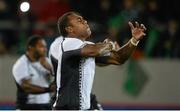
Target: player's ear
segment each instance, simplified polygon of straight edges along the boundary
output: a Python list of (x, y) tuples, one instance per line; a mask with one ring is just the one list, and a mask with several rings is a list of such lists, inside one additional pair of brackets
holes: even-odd
[(28, 50), (34, 49), (34, 47), (32, 46), (28, 46)]
[(72, 33), (73, 31), (72, 27), (70, 26), (66, 27), (65, 29), (68, 33)]
[(27, 49), (31, 49), (32, 47), (33, 46), (28, 46)]

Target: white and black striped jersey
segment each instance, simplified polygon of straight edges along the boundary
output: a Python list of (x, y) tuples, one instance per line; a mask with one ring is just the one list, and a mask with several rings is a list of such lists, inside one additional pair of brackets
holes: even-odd
[(17, 88), (17, 104), (46, 104), (50, 102), (50, 95), (49, 93), (35, 94), (31, 94), (25, 93), (21, 87), (22, 81), (24, 79), (29, 79), (31, 82), (31, 84), (43, 87), (49, 87), (49, 82), (46, 77), (48, 73), (51, 73), (43, 67), (40, 63), (41, 62), (31, 62), (25, 54), (18, 59), (14, 65), (12, 70), (13, 76), (16, 82)]
[[(57, 87), (57, 95), (56, 100), (53, 106), (56, 107), (61, 107), (65, 106), (74, 109), (72, 108), (85, 109), (89, 109), (90, 107), (90, 95), (93, 83), (95, 71), (95, 58), (93, 57), (82, 57), (80, 51), (81, 48), (87, 44), (93, 44), (92, 42), (84, 41), (79, 40), (81, 39), (73, 38), (64, 38), (64, 40), (61, 39), (63, 38), (58, 38), (57, 41), (56, 49), (58, 49), (58, 54), (56, 54), (58, 58), (58, 64), (56, 81)], [(54, 45), (56, 42), (55, 40)]]
[(63, 41), (63, 37), (61, 36), (59, 37), (58, 37), (54, 40), (56, 41), (53, 41), (50, 47), (49, 52), (49, 58), (53, 67), (53, 73), (56, 78), (56, 76), (58, 63), (58, 59), (60, 55), (62, 55), (60, 50), (61, 46), (61, 42)]

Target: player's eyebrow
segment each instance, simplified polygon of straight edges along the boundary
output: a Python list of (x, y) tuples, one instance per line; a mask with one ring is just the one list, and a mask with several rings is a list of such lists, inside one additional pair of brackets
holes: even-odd
[(78, 21), (80, 19), (81, 20), (84, 18), (82, 16), (78, 16), (77, 19)]

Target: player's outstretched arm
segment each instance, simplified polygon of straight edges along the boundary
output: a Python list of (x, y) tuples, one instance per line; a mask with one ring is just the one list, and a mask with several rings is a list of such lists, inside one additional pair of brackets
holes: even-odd
[(107, 63), (111, 64), (115, 64), (117, 65), (125, 63), (125, 62), (131, 55), (136, 48), (138, 44), (139, 41), (146, 35), (145, 33), (146, 27), (142, 24), (140, 24), (137, 22), (136, 21), (134, 26), (130, 21), (129, 24), (129, 25), (131, 29), (132, 37), (127, 43), (118, 50), (116, 51), (112, 51), (111, 55), (110, 56), (107, 60)]
[(84, 46), (81, 50), (81, 55), (87, 57), (96, 57), (101, 56), (107, 53), (111, 52), (113, 47), (111, 43), (99, 43), (95, 44), (88, 44)]

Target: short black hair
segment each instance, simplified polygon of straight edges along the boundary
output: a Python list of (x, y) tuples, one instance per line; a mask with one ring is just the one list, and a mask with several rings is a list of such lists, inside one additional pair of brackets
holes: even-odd
[(74, 14), (81, 15), (77, 12), (71, 11), (69, 12), (68, 12), (63, 15), (58, 19), (58, 23), (57, 24), (59, 33), (64, 37), (66, 37), (68, 34), (65, 28), (69, 25), (68, 15), (69, 16)]
[(39, 35), (33, 35), (29, 37), (27, 41), (26, 48), (27, 51), (30, 47), (35, 47), (37, 43), (39, 40), (43, 40), (43, 37)]

